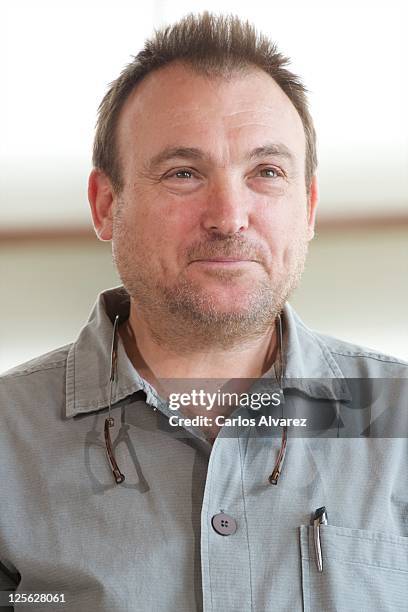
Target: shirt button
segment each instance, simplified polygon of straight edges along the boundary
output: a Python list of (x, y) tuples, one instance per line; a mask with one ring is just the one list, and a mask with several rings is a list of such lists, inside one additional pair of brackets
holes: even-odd
[(212, 526), (215, 531), (220, 535), (225, 536), (232, 535), (237, 530), (237, 525), (235, 519), (222, 511), (221, 512), (213, 516), (211, 520)]

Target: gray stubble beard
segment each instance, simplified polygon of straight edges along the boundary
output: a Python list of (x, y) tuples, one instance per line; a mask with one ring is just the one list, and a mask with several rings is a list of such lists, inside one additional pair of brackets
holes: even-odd
[[(251, 297), (246, 299), (250, 307), (243, 311), (239, 310), (224, 312), (218, 310), (213, 296), (205, 291), (199, 283), (186, 279), (171, 287), (162, 283), (152, 281), (152, 274), (149, 274), (149, 256), (145, 253), (137, 267), (132, 256), (132, 250), (127, 247), (129, 243), (126, 229), (120, 219), (116, 219), (112, 243), (113, 259), (122, 282), (147, 326), (155, 342), (160, 345), (169, 347), (172, 351), (190, 353), (195, 351), (218, 348), (224, 350), (242, 346), (263, 335), (272, 327), (276, 317), (281, 311), (289, 296), (299, 283), (304, 268), (308, 247), (308, 242), (305, 236), (298, 238), (293, 255), (292, 268), (285, 277), (282, 273), (278, 282), (273, 287), (271, 279), (258, 281)], [(224, 275), (224, 282), (228, 283), (234, 280), (228, 277), (229, 272), (220, 271), (220, 276)]]
[(184, 281), (173, 287), (158, 284), (152, 285), (146, 283), (146, 279), (139, 275), (129, 273), (129, 269), (118, 264), (116, 259), (116, 265), (123, 284), (144, 319), (155, 342), (163, 346), (167, 346), (178, 352), (191, 352), (198, 349), (203, 350), (212, 348), (229, 349), (242, 345), (265, 334), (272, 326), (276, 317), (281, 311), (290, 294), (298, 285), (304, 266), (304, 261), (299, 263), (294, 273), (277, 287), (273, 287), (265, 281), (258, 283), (256, 290), (251, 298), (246, 298), (252, 307), (242, 311), (220, 312), (217, 308), (215, 299), (210, 293), (203, 294), (203, 287), (195, 287), (191, 281)]

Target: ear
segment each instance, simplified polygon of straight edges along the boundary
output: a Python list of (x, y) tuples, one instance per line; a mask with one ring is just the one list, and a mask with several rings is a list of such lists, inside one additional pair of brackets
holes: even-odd
[(88, 199), (90, 204), (94, 228), (99, 239), (103, 241), (109, 241), (112, 237), (112, 212), (114, 195), (110, 179), (101, 171), (97, 169), (93, 169), (89, 177), (88, 184)]
[(310, 185), (308, 200), (308, 239), (312, 240), (315, 234), (315, 228), (316, 216), (318, 200), (318, 187), (317, 176), (313, 175)]

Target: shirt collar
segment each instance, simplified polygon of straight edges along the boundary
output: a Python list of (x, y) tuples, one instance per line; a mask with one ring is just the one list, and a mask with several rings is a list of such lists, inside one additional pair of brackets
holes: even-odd
[[(129, 317), (130, 297), (122, 285), (100, 293), (87, 322), (70, 348), (67, 359), (66, 382), (66, 418), (73, 417), (77, 414), (91, 412), (107, 407), (109, 402), (110, 382), (110, 358), (114, 317), (118, 314), (122, 323)], [(308, 395), (317, 399), (350, 400), (350, 395), (346, 381), (340, 369), (323, 340), (305, 326), (289, 304), (286, 304), (283, 311), (285, 358), (285, 388), (292, 387), (299, 388)], [(112, 405), (139, 391), (144, 391), (146, 395), (146, 402), (156, 406), (160, 400), (155, 391), (137, 372), (128, 358), (119, 335), (117, 359), (118, 382), (113, 387)], [(271, 375), (269, 370), (264, 377)]]
[(290, 305), (286, 303), (283, 311), (284, 337), (284, 362), (285, 388), (296, 388), (313, 398), (346, 401), (351, 401), (351, 394), (345, 378), (339, 366), (333, 357), (329, 348), (320, 336), (308, 328), (302, 321)]
[[(130, 298), (124, 287), (119, 286), (100, 293), (87, 322), (70, 348), (67, 359), (66, 382), (66, 417), (71, 417), (77, 414), (91, 412), (107, 407), (109, 403), (110, 383), (110, 361), (112, 341), (113, 323), (116, 315), (120, 316), (120, 323), (128, 319), (130, 308)], [(113, 386), (112, 405), (141, 390), (146, 393), (146, 402), (156, 404), (158, 399), (153, 389), (137, 372), (129, 359), (119, 335), (117, 350), (117, 365), (118, 381)]]

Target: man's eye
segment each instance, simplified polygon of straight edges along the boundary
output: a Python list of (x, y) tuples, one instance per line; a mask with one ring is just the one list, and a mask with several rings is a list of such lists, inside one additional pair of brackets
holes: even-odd
[(167, 175), (167, 178), (173, 178), (188, 179), (192, 178), (193, 174), (192, 171), (185, 169), (181, 169)]
[(269, 168), (264, 168), (260, 170), (260, 173), (262, 177), (269, 178), (278, 178), (283, 176), (283, 173), (281, 172), (277, 169), (273, 167), (267, 167)]

